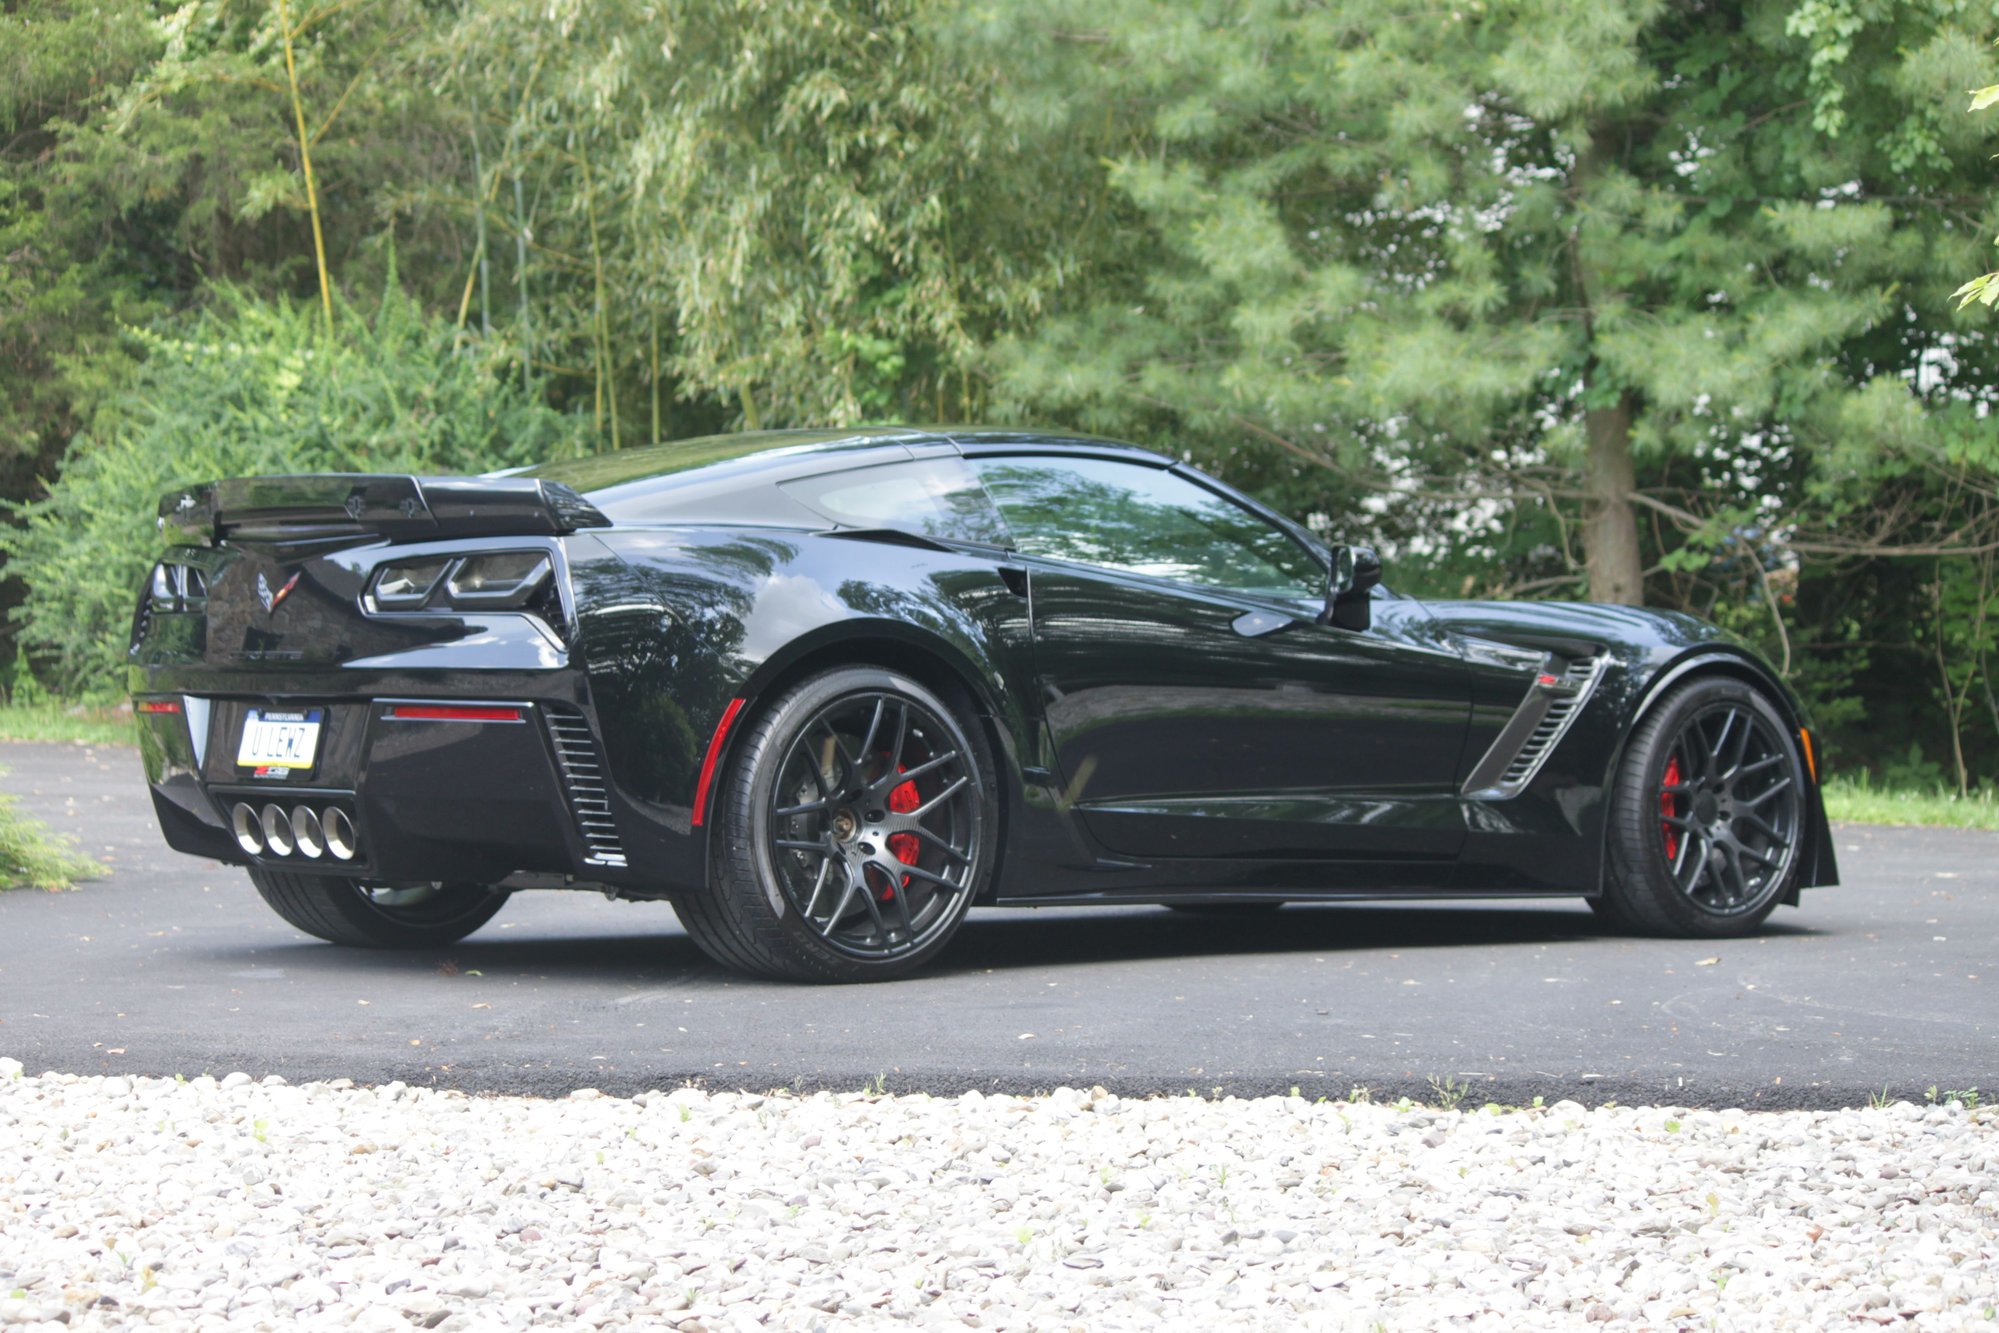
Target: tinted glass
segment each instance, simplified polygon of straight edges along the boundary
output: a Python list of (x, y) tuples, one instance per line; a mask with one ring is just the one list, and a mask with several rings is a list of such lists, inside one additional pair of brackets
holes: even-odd
[(1168, 471), (1105, 460), (1035, 457), (978, 459), (973, 464), (1023, 552), (1218, 588), (1285, 597), (1317, 597), (1324, 589), (1325, 571), (1316, 558), (1291, 536), (1229, 500)]
[(856, 528), (880, 528), (914, 533), (938, 539), (997, 545), (1008, 544), (1004, 525), (973, 471), (958, 457), (944, 457), (824, 474), (782, 483), (779, 489), (836, 524)]

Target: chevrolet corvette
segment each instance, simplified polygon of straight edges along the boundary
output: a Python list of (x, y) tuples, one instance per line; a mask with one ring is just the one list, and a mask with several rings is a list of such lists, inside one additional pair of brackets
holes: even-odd
[(1369, 549), (1334, 543), (1168, 455), (1101, 439), (998, 429), (866, 428), (734, 435), (610, 453), (483, 477), (346, 474), (224, 479), (167, 494), (159, 509), (164, 548), (136, 605), (128, 664), (147, 777), (164, 837), (177, 850), (239, 866), (282, 919), (317, 939), (358, 947), (440, 947), (480, 928), (519, 890), (580, 890), (669, 903), (699, 948), (723, 965), (774, 978), (829, 982), (891, 978), (937, 958), (974, 905), (1145, 904), (1212, 912), (1355, 898), (1581, 897), (1613, 928), (1696, 937), (1738, 936), (1837, 875), (1810, 732), (1795, 697), (1755, 650), (1692, 615), (1622, 606), (1420, 599), (1392, 592)]

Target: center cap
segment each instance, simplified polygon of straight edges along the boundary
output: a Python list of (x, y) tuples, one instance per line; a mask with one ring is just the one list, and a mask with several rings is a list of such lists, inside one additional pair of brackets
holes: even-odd
[(1720, 803), (1712, 793), (1703, 792), (1695, 799), (1693, 811), (1694, 818), (1703, 825), (1713, 824), (1720, 812)]

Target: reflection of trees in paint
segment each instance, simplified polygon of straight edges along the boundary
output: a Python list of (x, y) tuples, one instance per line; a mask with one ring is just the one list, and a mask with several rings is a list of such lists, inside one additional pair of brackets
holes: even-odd
[(741, 653), (754, 589), (763, 585), (776, 567), (797, 557), (796, 544), (776, 538), (736, 536), (705, 543), (700, 533), (686, 533), (659, 545), (624, 545), (624, 556), (577, 561), (573, 571), (584, 616), (584, 643), (610, 767), (619, 785), (635, 796), (661, 804), (686, 804), (691, 800), (705, 735), (749, 669)]
[(1018, 548), (1024, 552), (1209, 586), (1287, 597), (1315, 596), (1322, 586), (1325, 572), (1314, 557), (1289, 536), (1227, 500), (1168, 472), (1102, 460), (1037, 458), (1032, 460), (978, 460), (979, 477), (1002, 511)]

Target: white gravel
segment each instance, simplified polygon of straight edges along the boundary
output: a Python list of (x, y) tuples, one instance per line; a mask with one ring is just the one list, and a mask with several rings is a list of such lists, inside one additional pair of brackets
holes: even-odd
[(1095, 1090), (1026, 1098), (656, 1092), (627, 1101), (583, 1091), (564, 1101), (255, 1080), (34, 1077), (0, 1058), (0, 1324), (51, 1327), (483, 1329), (559, 1326), (738, 1329), (901, 1323), (1044, 1329), (1484, 1327), (1999, 1328), (1999, 1114), (1955, 1105), (1809, 1114), (1556, 1106), (1507, 1112), (1270, 1100), (1122, 1100)]

